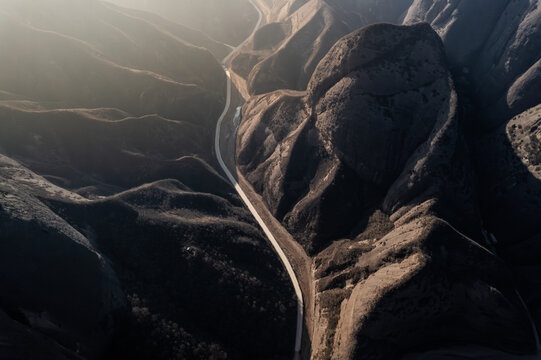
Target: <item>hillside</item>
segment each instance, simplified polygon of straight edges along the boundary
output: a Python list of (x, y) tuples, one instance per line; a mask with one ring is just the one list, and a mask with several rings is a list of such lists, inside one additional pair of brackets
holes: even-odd
[[(271, 360), (395, 360), (452, 359), (531, 360), (541, 356), (538, 332), (541, 324), (541, 0), (0, 0), (0, 341), (0, 359)], [(292, 354), (296, 340), (300, 341), (301, 352)], [(245, 43), (256, 23), (261, 25)]]
[(257, 14), (254, 8), (248, 4), (248, 0), (230, 0), (226, 1), (216, 0), (156, 0), (152, 1), (140, 0), (110, 0), (114, 3), (126, 7), (134, 8), (158, 14), (170, 20), (201, 32), (207, 35), (214, 40), (230, 45), (235, 46), (241, 43), (251, 32), (257, 20)]
[(214, 125), (225, 104), (226, 77), (216, 58), (227, 51), (227, 47), (195, 30), (144, 11), (123, 8), (96, 0), (58, 0), (43, 2), (6, 0), (0, 3), (0, 274), (0, 359), (45, 359), (274, 359), (287, 357), (293, 348), (296, 305), (293, 289), (282, 265), (231, 186), (212, 167)]
[[(0, 54), (1, 103), (0, 107), (2, 132), (0, 147), (5, 155), (21, 160), (33, 170), (72, 190), (81, 189), (88, 194), (102, 195), (161, 179), (159, 173), (175, 173), (167, 168), (184, 155), (196, 155), (208, 161), (212, 159), (212, 134), (215, 120), (221, 111), (224, 103), (225, 76), (219, 63), (206, 49), (190, 44), (181, 38), (182, 28), (149, 13), (123, 9), (98, 1), (77, 1), (55, 0), (58, 11), (50, 12), (47, 4), (24, 1), (6, 1), (2, 3), (0, 36), (4, 49)], [(189, 39), (194, 31), (187, 31)]]
[[(107, 7), (101, 2), (71, 1), (57, 0), (60, 11), (50, 15), (44, 2), (34, 6), (32, 11), (28, 11), (29, 2), (23, 1), (10, 1), (3, 3), (3, 9), (0, 34), (3, 48), (0, 58), (2, 91), (17, 94), (18, 101), (30, 99), (42, 103), (49, 108), (115, 108), (136, 116), (156, 114), (175, 120), (183, 120), (206, 125), (219, 113), (223, 99), (224, 76), (218, 63), (208, 51), (186, 43), (178, 38), (160, 30), (144, 20), (138, 19)], [(83, 22), (72, 14), (85, 14)]]
[(232, 70), (244, 79), (247, 90), (252, 96), (279, 89), (304, 90), (318, 63), (339, 38), (362, 26), (378, 22), (398, 22), (400, 17), (412, 0), (390, 1), (327, 1), (311, 0), (309, 1), (277, 1), (270, 5), (270, 13), (267, 20), (268, 25), (260, 29), (252, 41), (232, 59)]
[(237, 156), (239, 169), (261, 195), (269, 209), (312, 257), (315, 272), (316, 304), (311, 340), (312, 359), (395, 359), (408, 353), (430, 348), (472, 343), (513, 353), (526, 353), (534, 350), (535, 343), (526, 315), (513, 287), (512, 275), (503, 261), (485, 248), (472, 165), (457, 116), (457, 100), (442, 41), (429, 25), (399, 26), (380, 24), (363, 28), (342, 38), (320, 62), (304, 92), (280, 90), (251, 98), (243, 108), (243, 121), (238, 131)]
[(328, 0), (268, 2), (267, 25), (258, 31), (253, 41), (232, 59), (232, 69), (240, 77), (236, 84), (252, 96), (280, 89), (304, 90), (318, 63), (339, 38), (362, 26), (379, 22), (388, 22), (396, 24), (412, 24), (427, 21), (441, 37), (458, 87), (467, 91), (474, 102), (486, 115), (479, 121), (485, 129), (493, 127), (541, 102), (541, 92), (539, 88), (539, 65), (541, 49), (540, 23), (541, 7), (538, 0), (525, 0), (509, 2), (505, 0), (475, 0), (471, 1), (423, 0), (384, 1), (358, 0), (338, 1)]
[[(482, 124), (484, 128), (493, 128), (541, 102), (540, 76), (541, 44), (541, 3), (537, 0), (508, 1), (502, 0), (448, 1), (433, 1), (417, 0), (409, 10), (403, 23), (413, 23), (421, 21), (429, 22), (442, 38), (445, 44), (448, 56), (457, 78), (467, 82), (464, 86), (475, 89), (472, 95), (485, 116)], [(470, 41), (463, 41), (466, 36)]]
[[(26, 329), (27, 337), (56, 353), (76, 353), (84, 358), (115, 358), (128, 356), (134, 359), (161, 359), (182, 358), (199, 359), (235, 357), (240, 359), (267, 358), (288, 353), (292, 347), (295, 304), (287, 276), (246, 210), (223, 180), (209, 168), (200, 177), (215, 184), (211, 193), (203, 182), (189, 186), (180, 181), (193, 181), (193, 175), (154, 182), (107, 197), (91, 200), (58, 187), (3, 155), (0, 159), (0, 193), (1, 271), (11, 276), (0, 277), (0, 286), (4, 289), (0, 304), (1, 310), (11, 315), (2, 317), (2, 323), (19, 330)], [(0, 356), (22, 357), (25, 340), (14, 331), (2, 334), (2, 341), (10, 346), (0, 348)], [(258, 331), (258, 324), (264, 321), (267, 325), (265, 333)], [(183, 159), (185, 165), (195, 160)], [(65, 347), (61, 352), (55, 343)]]
[(538, 280), (541, 267), (541, 260), (538, 255), (541, 244), (541, 228), (539, 222), (539, 214), (541, 210), (541, 106), (537, 106), (518, 115), (481, 139), (478, 146), (481, 179), (485, 185), (481, 193), (481, 197), (487, 226), (494, 233), (496, 241), (494, 246), (515, 270), (519, 283), (525, 294), (525, 299), (531, 307), (537, 326), (541, 326), (541, 305)]

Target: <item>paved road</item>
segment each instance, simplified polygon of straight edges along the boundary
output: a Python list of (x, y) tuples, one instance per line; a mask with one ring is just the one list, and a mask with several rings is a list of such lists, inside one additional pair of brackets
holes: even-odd
[(297, 298), (297, 317), (295, 347), (295, 359), (299, 358), (299, 354), (301, 347), (303, 316), (304, 307), (302, 294), (299, 282), (288, 258), (263, 220), (240, 186), (235, 178), (224, 162), (221, 152), (220, 143), (220, 138), (222, 122), (227, 114), (231, 105), (231, 82), (230, 73), (225, 64), (226, 64), (234, 53), (248, 41), (249, 41), (260, 26), (263, 18), (263, 14), (257, 5), (253, 0), (249, 1), (259, 13), (259, 19), (253, 31), (247, 39), (237, 47), (233, 49), (231, 53), (222, 60), (222, 65), (227, 76), (227, 86), (226, 103), (223, 111), (217, 122), (215, 137), (215, 147), (217, 159), (221, 167), (229, 180), (264, 232), (285, 267), (292, 282)]
[(228, 61), (234, 54), (239, 49), (250, 40), (259, 28), (261, 25), (263, 18), (263, 14), (256, 3), (252, 0), (249, 0), (250, 4), (257, 10), (258, 14), (258, 20), (252, 32), (241, 44), (236, 47), (232, 48), (232, 50), (222, 61), (222, 65), (225, 65)]

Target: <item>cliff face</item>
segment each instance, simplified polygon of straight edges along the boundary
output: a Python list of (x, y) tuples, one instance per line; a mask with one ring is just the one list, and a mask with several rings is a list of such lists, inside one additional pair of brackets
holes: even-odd
[(158, 14), (167, 19), (203, 33), (212, 39), (218, 42), (233, 45), (237, 45), (249, 36), (257, 20), (257, 13), (253, 6), (249, 5), (247, 0), (231, 0), (227, 1), (215, 0), (156, 0), (152, 1), (140, 0), (112, 0), (113, 3), (126, 7), (138, 9)]
[[(355, 33), (341, 40), (322, 61), (304, 93), (292, 94), (280, 91), (256, 98), (245, 105), (244, 116), (251, 120), (240, 127), (238, 160), (240, 168), (254, 182), (278, 217), (284, 221), (292, 231), (302, 233), (302, 241), (309, 252), (319, 251), (328, 244), (328, 240), (347, 234), (357, 225), (359, 212), (367, 211), (380, 203), (409, 160), (434, 130), (443, 109), (453, 110), (452, 90), (441, 45), (437, 35), (424, 26), (417, 26), (408, 31), (396, 31), (402, 28), (379, 25)], [(317, 214), (323, 212), (332, 216), (340, 204), (349, 204), (350, 209), (334, 215), (339, 222)], [(386, 207), (392, 207), (398, 199), (388, 199)]]
[[(243, 121), (238, 131), (237, 158), (239, 169), (262, 195), (269, 208), (313, 258), (316, 283), (316, 324), (312, 340), (313, 359), (392, 359), (415, 349), (468, 342), (515, 352), (532, 350), (534, 344), (527, 319), (514, 292), (510, 274), (502, 261), (471, 238), (480, 241), (481, 223), (476, 204), (476, 194), (469, 157), (457, 118), (457, 99), (446, 63), (445, 49), (438, 35), (427, 24), (404, 27), (382, 24), (363, 28), (341, 39), (320, 62), (304, 92), (278, 91), (251, 98), (243, 108)], [(522, 334), (510, 339), (509, 333)]]
[(232, 61), (232, 68), (246, 83), (247, 92), (254, 95), (281, 89), (304, 90), (318, 63), (338, 39), (361, 26), (381, 22), (401, 24), (429, 23), (443, 40), (452, 71), (460, 86), (468, 90), (485, 115), (480, 121), (485, 129), (493, 128), (515, 115), (539, 103), (541, 99), (538, 63), (541, 51), (540, 21), (541, 7), (538, 0), (505, 1), (477, 0), (470, 1), (452, 0), (428, 0), (380, 1), (362, 0), (340, 1), (278, 1), (269, 6), (268, 25), (259, 31), (259, 36), (267, 40), (248, 44)]
[(537, 106), (520, 114), (482, 138), (478, 146), (481, 179), (484, 185), (481, 192), (481, 197), (487, 226), (495, 235), (495, 247), (514, 269), (518, 280), (518, 285), (522, 291), (538, 327), (541, 325), (541, 303), (539, 299), (539, 274), (541, 270), (541, 262), (538, 255), (541, 242), (541, 228), (539, 224), (539, 214), (541, 210), (541, 107)]

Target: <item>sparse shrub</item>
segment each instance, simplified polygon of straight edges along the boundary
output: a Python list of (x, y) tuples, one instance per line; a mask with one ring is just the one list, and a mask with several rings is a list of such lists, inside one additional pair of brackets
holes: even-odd
[(532, 134), (530, 137), (530, 143), (526, 146), (527, 156), (530, 164), (535, 166), (541, 164), (541, 142), (537, 137), (536, 135)]

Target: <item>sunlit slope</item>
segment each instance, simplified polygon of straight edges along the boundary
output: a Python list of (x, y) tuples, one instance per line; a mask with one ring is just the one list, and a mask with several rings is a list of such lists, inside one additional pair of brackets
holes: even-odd
[(501, 260), (472, 239), (479, 240), (481, 219), (476, 202), (477, 192), (468, 150), (460, 129), (457, 97), (441, 39), (426, 23), (409, 26), (377, 24), (357, 30), (338, 41), (319, 63), (305, 92), (281, 90), (253, 97), (243, 106), (243, 119), (237, 136), (237, 160), (239, 169), (262, 197), (267, 207), (313, 258), (315, 303), (311, 343), (312, 359), (397, 359), (414, 350), (453, 344), (478, 344), (517, 353), (534, 351), (535, 343), (521, 304), (514, 291), (511, 274)]
[[(174, 174), (161, 180), (139, 186), (118, 194), (91, 200), (56, 186), (12, 159), (0, 155), (0, 265), (1, 275), (0, 327), (2, 331), (1, 359), (90, 359), (119, 358), (142, 359), (268, 359), (288, 353), (294, 338), (295, 301), (285, 272), (230, 186), (217, 173), (197, 159), (187, 158), (177, 160), (177, 168), (192, 168), (192, 173)], [(265, 331), (259, 331), (261, 323), (265, 323)]]
[(183, 25), (175, 21), (168, 20), (164, 17), (152, 12), (126, 7), (117, 7), (119, 6), (111, 3), (106, 3), (107, 6), (111, 8), (116, 8), (124, 14), (143, 19), (151, 23), (163, 31), (165, 31), (193, 45), (207, 49), (214, 55), (216, 59), (222, 59), (231, 52), (231, 48), (220, 42), (211, 38), (203, 32)]
[(50, 107), (106, 107), (117, 108), (133, 115), (157, 114), (170, 118), (198, 123), (204, 123), (213, 119), (221, 107), (222, 87), (225, 80), (218, 62), (207, 50), (191, 45), (145, 21), (105, 6), (100, 2), (67, 1), (61, 0), (54, 4), (23, 1), (6, 1), (2, 6), (0, 37), (2, 48), (0, 55), (0, 86), (3, 91), (17, 95), (10, 98), (26, 98), (45, 103)]
[[(158, 170), (173, 167), (176, 159), (184, 155), (199, 154), (204, 157), (211, 145), (210, 139), (203, 127), (187, 122), (170, 120), (156, 115), (132, 117), (113, 109), (82, 109), (46, 110), (31, 102), (0, 101), (0, 122), (2, 129), (0, 136), (0, 143), (3, 152), (15, 157), (42, 174), (55, 179), (60, 185), (73, 189), (100, 185), (101, 191), (110, 192), (112, 188), (102, 186), (107, 183), (117, 189), (136, 185), (142, 182), (158, 180), (161, 176), (154, 173)], [(187, 169), (182, 172), (190, 172), (194, 169)]]

